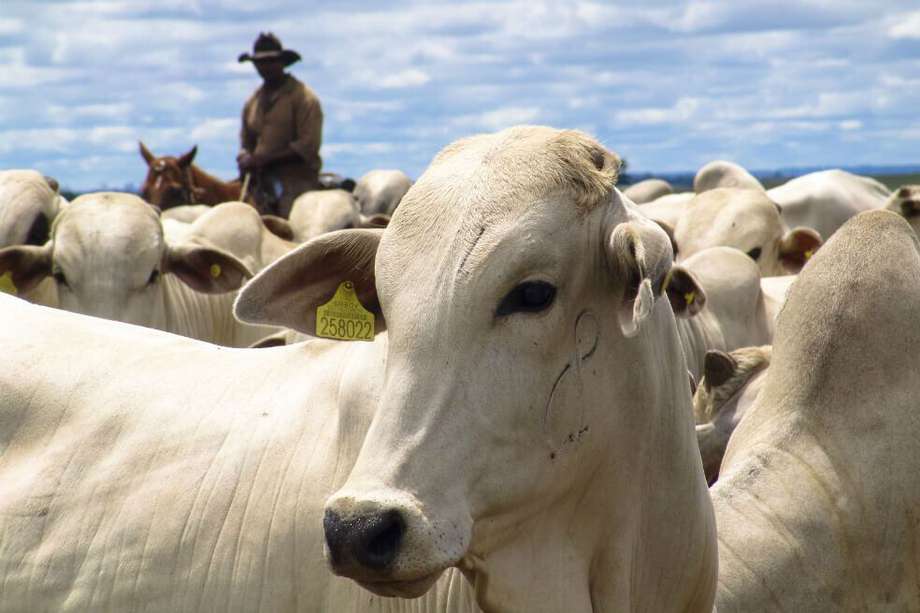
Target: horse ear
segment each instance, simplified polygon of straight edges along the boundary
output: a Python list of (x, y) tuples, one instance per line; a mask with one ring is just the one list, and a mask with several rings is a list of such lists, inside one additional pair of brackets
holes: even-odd
[(142, 141), (139, 141), (139, 147), (140, 153), (143, 158), (148, 165), (148, 166), (152, 164), (155, 159), (155, 157), (149, 150)]
[(189, 166), (193, 161), (197, 152), (197, 145), (194, 145), (190, 151), (184, 154), (178, 159), (178, 163), (180, 167), (185, 168)]

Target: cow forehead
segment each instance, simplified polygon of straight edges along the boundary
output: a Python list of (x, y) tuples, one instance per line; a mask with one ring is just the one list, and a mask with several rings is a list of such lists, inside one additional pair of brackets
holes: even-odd
[(114, 264), (116, 259), (131, 263), (135, 258), (147, 256), (159, 257), (164, 245), (161, 225), (154, 209), (142, 200), (130, 194), (104, 193), (78, 197), (57, 219), (54, 228), (55, 256), (86, 256), (93, 254), (109, 257)]
[[(508, 231), (536, 207), (540, 207), (549, 224), (584, 214), (611, 197), (618, 167), (609, 163), (613, 157), (591, 138), (580, 133), (533, 126), (524, 126), (489, 135), (483, 135), (461, 140), (443, 150), (403, 198), (384, 236), (380, 249), (378, 283), (388, 281), (389, 273), (396, 275), (423, 259), (429, 267), (452, 266), (467, 256), (478, 245), (500, 240), (495, 232)], [(555, 215), (552, 207), (563, 208)]]

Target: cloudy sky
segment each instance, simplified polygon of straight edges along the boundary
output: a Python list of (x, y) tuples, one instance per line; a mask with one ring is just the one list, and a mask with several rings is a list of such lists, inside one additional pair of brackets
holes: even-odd
[(234, 176), (240, 108), (259, 80), (250, 65), (235, 62), (262, 29), (272, 31), (305, 58), (291, 69), (320, 96), (325, 114), (323, 157), (325, 169), (356, 177), (373, 168), (397, 167), (416, 177), (440, 148), (458, 137), (520, 123), (537, 123), (588, 130), (627, 159), (632, 171), (691, 171), (713, 158), (733, 159), (752, 169), (804, 166), (920, 163), (920, 7), (915, 0), (699, 1), (600, 2), (517, 0), (485, 2), (242, 0), (90, 0), (86, 1), (2, 0), (0, 7), (0, 168), (35, 167), (75, 190), (140, 183), (146, 170), (136, 148), (140, 138), (157, 154), (179, 153), (198, 143), (200, 165), (222, 177)]

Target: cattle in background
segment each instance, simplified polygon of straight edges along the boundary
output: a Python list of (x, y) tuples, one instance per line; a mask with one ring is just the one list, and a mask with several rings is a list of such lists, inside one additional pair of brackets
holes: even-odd
[(673, 188), (667, 181), (652, 178), (643, 180), (628, 187), (623, 191), (623, 195), (636, 204), (644, 204), (666, 195), (673, 193)]
[(857, 175), (837, 169), (806, 174), (766, 191), (769, 198), (780, 206), (784, 222), (791, 227), (808, 227), (814, 229), (826, 240), (848, 219), (861, 212), (883, 208), (891, 195), (891, 190), (875, 179)]
[(289, 219), (294, 241), (305, 242), (322, 234), (343, 229), (385, 227), (389, 220), (387, 215), (376, 214), (369, 217), (362, 214), (352, 193), (339, 189), (307, 192), (299, 196), (293, 203)]
[(705, 474), (710, 485), (716, 482), (727, 445), (734, 430), (755, 401), (763, 385), (772, 354), (772, 347), (768, 345), (757, 347), (744, 347), (728, 353), (716, 350), (707, 352), (704, 363), (703, 376), (694, 394), (693, 401), (694, 416), (697, 422), (696, 431)]
[[(49, 239), (52, 223), (62, 209), (68, 205), (67, 200), (60, 195), (57, 181), (34, 170), (0, 170), (0, 248), (18, 245), (42, 246)], [(17, 288), (10, 277), (4, 278), (0, 277), (0, 292), (6, 292), (39, 304), (54, 305), (57, 299), (54, 284), (49, 280), (41, 283), (29, 289)]]
[(707, 163), (699, 169), (694, 178), (693, 185), (693, 191), (698, 194), (717, 188), (730, 188), (759, 190), (763, 191), (763, 187), (759, 180), (738, 164), (722, 160), (718, 160)]
[(920, 379), (913, 356), (920, 343), (920, 245), (905, 221), (883, 210), (858, 214), (838, 230), (801, 272), (779, 317), (769, 368), (759, 394), (732, 434), (712, 493), (719, 533), (719, 585), (717, 611), (920, 610), (920, 577), (915, 555), (920, 542), (920, 474), (916, 468), (920, 452)]
[[(759, 267), (744, 253), (729, 247), (713, 247), (696, 253), (671, 269), (666, 286), (667, 293), (675, 312), (684, 315), (677, 320), (679, 334), (690, 374), (697, 382), (703, 374), (704, 360), (709, 350), (730, 351), (747, 346), (771, 343), (775, 327), (774, 321), (776, 308), (774, 297), (763, 290)], [(682, 306), (681, 301), (689, 303)]]
[(14, 286), (26, 293), (48, 277), (53, 280), (57, 296), (55, 306), (71, 311), (160, 329), (223, 345), (246, 346), (270, 333), (272, 329), (243, 325), (232, 316), (233, 293), (252, 274), (238, 258), (218, 248), (186, 242), (170, 244), (165, 239), (157, 210), (132, 194), (102, 192), (78, 197), (57, 217), (50, 242), (40, 246), (14, 246), (0, 250), (0, 274), (10, 273)]
[(886, 209), (896, 213), (905, 218), (917, 234), (920, 236), (920, 185), (903, 185), (890, 196), (885, 206)]
[(761, 190), (726, 188), (716, 188), (696, 195), (687, 205), (673, 231), (678, 248), (678, 257), (683, 259), (703, 249), (715, 246), (730, 246), (747, 253), (759, 266), (763, 276), (777, 276), (797, 272), (821, 244), (821, 237), (811, 228), (796, 228), (788, 230), (781, 217), (778, 206)]
[(402, 198), (412, 185), (412, 181), (403, 171), (378, 169), (370, 171), (361, 177), (356, 184), (353, 192), (361, 213), (366, 216), (381, 215), (391, 216), (398, 206)]
[(34, 170), (1, 170), (0, 175), (0, 247), (15, 245), (42, 245), (48, 240), (52, 223), (66, 201), (59, 195), (57, 181)]
[(148, 172), (140, 190), (140, 195), (148, 202), (164, 210), (175, 206), (197, 204), (214, 205), (222, 202), (239, 200), (241, 193), (241, 182), (237, 180), (225, 182), (207, 173), (193, 163), (198, 148), (194, 145), (189, 151), (178, 157), (169, 156), (157, 157), (149, 151), (143, 142), (139, 142), (140, 153), (148, 166)]

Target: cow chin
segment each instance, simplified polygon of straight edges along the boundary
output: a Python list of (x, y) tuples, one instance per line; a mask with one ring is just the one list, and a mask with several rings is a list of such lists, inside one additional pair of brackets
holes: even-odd
[(443, 569), (414, 580), (370, 581), (363, 581), (357, 580), (357, 583), (367, 590), (384, 597), (417, 598), (425, 594), (437, 580), (443, 572)]

